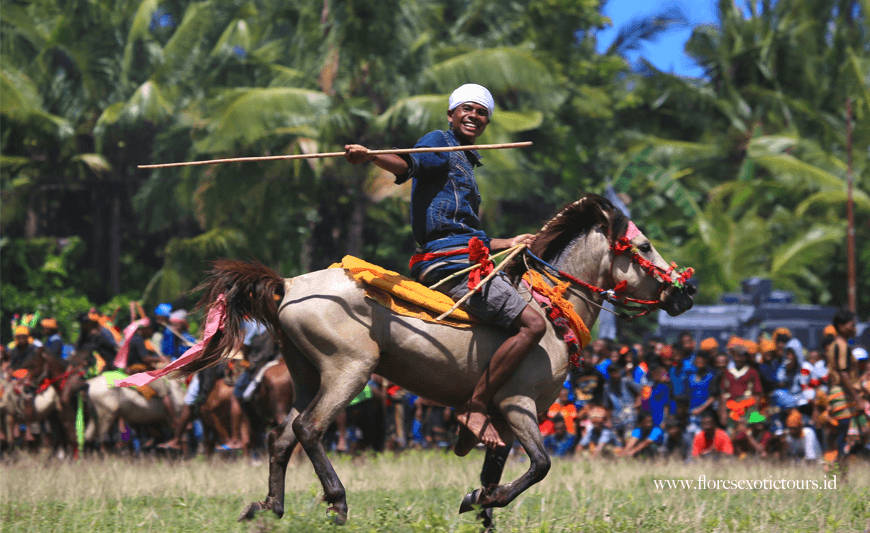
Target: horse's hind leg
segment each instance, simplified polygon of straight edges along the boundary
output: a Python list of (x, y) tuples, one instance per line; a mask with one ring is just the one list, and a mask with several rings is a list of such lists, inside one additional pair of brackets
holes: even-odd
[(502, 410), (513, 432), (529, 456), (530, 462), (530, 467), (524, 474), (517, 479), (504, 485), (486, 486), (485, 481), (483, 487), (467, 494), (463, 499), (460, 509), (460, 513), (472, 510), (476, 504), (485, 508), (506, 506), (525, 490), (545, 477), (550, 467), (550, 460), (543, 446), (537, 422), (535, 402), (529, 398), (515, 398), (506, 403), (502, 403)]
[(309, 457), (324, 489), (324, 499), (336, 514), (334, 519), (337, 524), (343, 524), (347, 518), (346, 492), (326, 454), (322, 439), (323, 435), (334, 419), (338, 412), (344, 409), (354, 397), (362, 391), (376, 363), (376, 357), (363, 359), (361, 355), (359, 359), (342, 358), (341, 361), (331, 361), (329, 369), (324, 369), (320, 382), (320, 389), (309, 407), (293, 421), (292, 426), (297, 437)]
[(263, 501), (251, 503), (245, 508), (240, 516), (238, 521), (252, 519), (257, 512), (263, 510), (271, 510), (279, 518), (283, 517), (285, 488), (286, 468), (293, 450), (298, 442), (292, 428), (292, 422), (300, 413), (293, 407), (282, 422), (268, 434), (269, 468), (269, 490), (267, 498)]

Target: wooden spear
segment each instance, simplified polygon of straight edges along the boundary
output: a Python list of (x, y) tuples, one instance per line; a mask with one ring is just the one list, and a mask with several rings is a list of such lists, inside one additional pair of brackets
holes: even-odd
[[(158, 164), (137, 165), (137, 168), (146, 169), (188, 166), (197, 166), (241, 162), (252, 162), (282, 160), (309, 159), (341, 157), (345, 155), (345, 151), (308, 154), (242, 157)], [(451, 146), (447, 147), (429, 147), (402, 149), (370, 150), (366, 153), (373, 155), (401, 154), (444, 152), (517, 148), (532, 146), (532, 141), (494, 144)]]

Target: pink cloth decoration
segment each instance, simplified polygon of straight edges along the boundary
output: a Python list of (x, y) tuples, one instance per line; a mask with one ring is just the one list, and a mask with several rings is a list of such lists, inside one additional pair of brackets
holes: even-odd
[(632, 221), (629, 221), (627, 231), (624, 237), (630, 241), (642, 233), (640, 231), (637, 227)]
[(113, 363), (116, 368), (122, 369), (127, 366), (127, 362), (130, 344), (132, 338), (140, 327), (148, 326), (150, 322), (148, 318), (143, 318), (130, 323), (123, 331), (123, 340), (122, 345), (118, 351), (114, 360)]
[(226, 315), (226, 302), (224, 294), (220, 294), (209, 310), (204, 329), (202, 339), (186, 351), (175, 361), (160, 369), (138, 373), (118, 382), (116, 386), (143, 386), (176, 370), (180, 370), (201, 356), (205, 346), (217, 332), (224, 330)]

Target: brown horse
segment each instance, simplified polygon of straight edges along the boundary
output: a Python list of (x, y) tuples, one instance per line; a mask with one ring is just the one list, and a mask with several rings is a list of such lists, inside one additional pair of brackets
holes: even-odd
[[(239, 437), (245, 454), (250, 456), (252, 444), (252, 426), (256, 428), (258, 424), (243, 415), (241, 406), (233, 393), (233, 387), (223, 379), (218, 379), (209, 394), (201, 409), (201, 420), (224, 442)], [(293, 383), (286, 365), (282, 359), (263, 368), (259, 385), (250, 401), (252, 409), (268, 427), (280, 424), (288, 414), (293, 402)], [(213, 453), (215, 442), (211, 433), (207, 432), (204, 442), (207, 455)]]
[[(285, 280), (263, 265), (231, 261), (216, 262), (201, 302), (227, 302), (223, 330), (209, 341), (202, 357), (186, 370), (192, 371), (215, 362), (243, 341), (242, 321), (247, 315), (267, 324), (276, 335), (297, 389), (293, 409), (271, 436), (269, 492), (266, 500), (249, 504), (240, 518), (250, 518), (259, 510), (269, 509), (279, 516), (283, 515), (284, 481), (288, 459), (295, 443), (300, 442), (313, 464), (337, 524), (347, 519), (346, 493), (327, 456), (321, 438), (336, 416), (363, 389), (372, 371), (417, 394), (444, 405), (461, 406), (467, 401), (479, 377), (486, 371), (490, 357), (510, 332), (483, 323), (467, 329), (398, 315), (366, 297), (364, 287), (342, 269), (326, 269)], [(644, 235), (605, 199), (596, 195), (587, 195), (562, 210), (537, 233), (531, 252), (552, 264), (565, 277), (577, 281), (577, 289), (568, 294), (569, 301), (588, 327), (596, 321), (602, 299), (614, 294), (603, 290), (618, 288), (621, 296), (643, 299), (676, 315), (691, 307), (693, 288), (668, 282), (672, 271)], [(482, 487), (466, 495), (459, 511), (506, 506), (531, 485), (543, 479), (551, 466), (537, 425), (537, 413), (544, 411), (555, 399), (569, 369), (569, 347), (549, 324), (545, 336), (493, 398), (492, 415), (501, 420), (502, 436), (508, 445), (487, 452), (481, 476)], [(504, 462), (514, 438), (520, 442), (531, 461), (528, 471), (508, 484), (499, 484)], [(491, 523), (491, 509), (483, 512), (484, 523)]]

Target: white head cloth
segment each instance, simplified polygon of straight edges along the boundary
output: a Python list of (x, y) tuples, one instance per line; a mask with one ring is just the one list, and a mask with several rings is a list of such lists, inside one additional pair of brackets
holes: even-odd
[(489, 90), (478, 84), (464, 84), (453, 91), (449, 98), (448, 110), (451, 111), (461, 104), (467, 102), (471, 102), (479, 104), (487, 108), (491, 117), (494, 111), (494, 100)]

